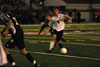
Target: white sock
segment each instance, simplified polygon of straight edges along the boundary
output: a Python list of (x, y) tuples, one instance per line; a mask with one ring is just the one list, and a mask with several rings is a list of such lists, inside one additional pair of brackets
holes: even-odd
[(50, 44), (49, 50), (53, 50), (52, 49), (54, 46), (55, 42), (53, 41), (51, 41)]

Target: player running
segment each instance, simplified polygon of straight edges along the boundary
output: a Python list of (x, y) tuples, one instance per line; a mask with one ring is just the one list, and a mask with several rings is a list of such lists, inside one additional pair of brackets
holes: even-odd
[(26, 55), (26, 57), (34, 66), (35, 67), (40, 67), (40, 66), (36, 61), (31, 55), (31, 54), (27, 52), (25, 47), (24, 40), (24, 34), (22, 29), (18, 23), (16, 19), (16, 18), (11, 15), (9, 7), (6, 5), (7, 6), (3, 6), (1, 10), (2, 13), (1, 13), (0, 17), (5, 26), (5, 28), (3, 32), (2, 31), (2, 36), (3, 34), (6, 38), (8, 34), (8, 31), (11, 35), (11, 38), (9, 40), (6, 44), (5, 47), (6, 47), (5, 51), (6, 51), (8, 61), (12, 64), (12, 67), (16, 67), (17, 66), (16, 63), (13, 58), (9, 52), (10, 49), (15, 47), (16, 46), (21, 52), (25, 57)]
[[(45, 20), (43, 21), (42, 22), (43, 25), (42, 25), (40, 30), (38, 34), (39, 37), (40, 34), (44, 29), (45, 28), (49, 26), (48, 24), (51, 19), (52, 15), (51, 17), (51, 14), (48, 14)], [(52, 28), (48, 31), (50, 31), (52, 37)]]
[[(63, 14), (59, 13), (59, 9), (58, 8), (54, 9), (54, 11), (55, 15), (52, 17), (50, 23), (49, 21), (49, 26), (47, 30), (46, 31), (45, 36), (46, 34), (50, 29), (52, 26), (53, 30), (53, 35), (51, 43), (50, 41), (50, 46), (48, 51), (46, 52), (50, 53), (53, 49), (55, 46), (58, 46), (56, 45), (59, 44), (60, 48), (64, 48), (63, 47), (61, 43), (61, 40), (63, 35), (64, 27), (65, 27), (64, 18), (72, 19), (71, 18), (71, 17), (65, 14)], [(55, 42), (56, 42), (56, 44), (54, 47)]]

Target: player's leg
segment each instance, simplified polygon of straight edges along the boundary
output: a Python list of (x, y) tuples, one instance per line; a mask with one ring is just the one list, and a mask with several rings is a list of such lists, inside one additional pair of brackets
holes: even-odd
[(63, 48), (61, 41), (60, 41), (58, 45), (59, 45), (60, 48)]
[(66, 41), (62, 36), (61, 40), (62, 42), (66, 42)]
[(61, 40), (62, 42), (66, 42), (66, 41), (63, 36), (63, 32), (64, 33), (63, 31), (61, 35)]
[(11, 54), (10, 55), (9, 50), (11, 49), (7, 48), (5, 50), (7, 57), (8, 61), (11, 63), (12, 67), (17, 67), (16, 63), (13, 58)]
[(27, 59), (36, 67), (40, 67), (40, 66), (32, 56), (30, 53), (27, 53), (26, 48), (22, 48), (24, 49), (21, 49), (21, 53), (25, 56), (26, 56)]
[(61, 41), (62, 41), (63, 31), (61, 31), (57, 34), (56, 45), (58, 44), (60, 48), (63, 48)]
[(24, 42), (24, 36), (23, 31), (19, 30), (15, 36), (14, 39), (16, 46), (17, 48), (18, 46), (18, 48), (25, 57), (33, 64), (34, 64), (34, 67), (39, 67), (37, 63), (31, 55), (30, 53), (27, 53)]
[(14, 41), (15, 40), (11, 39), (6, 43), (5, 47), (6, 47), (5, 51), (7, 56), (8, 61), (12, 64), (13, 67), (16, 67), (17, 66), (16, 63), (13, 58), (9, 51), (10, 49), (15, 47), (14, 42)]
[(50, 43), (49, 49), (48, 49), (47, 53), (51, 53), (51, 52), (53, 49), (55, 44), (56, 38), (56, 34), (53, 34), (53, 37), (51, 42)]
[(21, 37), (15, 40), (16, 45), (23, 55), (36, 67), (38, 67), (41, 65), (37, 64), (37, 63), (35, 59), (33, 58), (31, 54), (27, 52), (25, 47), (24, 40), (23, 36), (19, 36)]
[(44, 25), (42, 25), (40, 31), (39, 30), (38, 37), (40, 34), (46, 26)]
[(52, 26), (50, 30), (51, 36), (53, 36), (53, 31)]

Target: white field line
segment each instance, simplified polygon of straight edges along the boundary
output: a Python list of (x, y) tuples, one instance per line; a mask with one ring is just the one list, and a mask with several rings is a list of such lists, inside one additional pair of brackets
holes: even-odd
[(100, 45), (98, 44), (93, 44), (81, 43), (68, 43), (70, 44), (81, 45), (79, 44), (86, 46), (95, 46), (100, 47)]
[[(64, 37), (72, 36), (71, 37), (73, 36), (74, 37), (100, 37), (98, 36), (93, 36), (87, 35), (89, 36), (83, 35), (64, 35)], [(67, 34), (69, 33), (65, 33), (63, 34)], [(100, 34), (100, 33), (99, 32), (99, 34)]]
[[(93, 44), (81, 43), (73, 43), (75, 42), (72, 43), (68, 42), (68, 44), (72, 44), (81, 45), (79, 44), (86, 46), (99, 46), (100, 48), (100, 45), (98, 44)], [(41, 41), (34, 40), (30, 40), (26, 39), (24, 40), (31, 42), (29, 43), (33, 43), (36, 42), (34, 43), (42, 42), (46, 42), (44, 43), (49, 42), (51, 41), (39, 40)], [(67, 42), (66, 41), (66, 43), (67, 43)]]
[[(70, 58), (82, 59), (86, 60), (99, 61), (100, 61), (100, 59), (99, 58), (95, 58), (85, 57), (76, 56), (66, 55), (57, 54), (49, 53), (40, 52), (36, 52), (28, 51), (29, 53), (36, 54), (46, 55), (53, 56), (63, 57)], [(21, 52), (18, 50), (10, 50), (13, 52)]]
[[(100, 45), (99, 44), (75, 43), (75, 42), (72, 42), (72, 43), (69, 41), (68, 44), (75, 44), (75, 45), (80, 45), (80, 44), (84, 46), (97, 46), (97, 47), (100, 47)], [(51, 41), (40, 40), (40, 41), (37, 41), (37, 40), (28, 40), (28, 39), (25, 39), (25, 41), (29, 41), (30, 43), (38, 43), (38, 42), (41, 42), (41, 43), (46, 43)], [(67, 43), (67, 42), (66, 43)], [(67, 45), (67, 44), (66, 45)]]

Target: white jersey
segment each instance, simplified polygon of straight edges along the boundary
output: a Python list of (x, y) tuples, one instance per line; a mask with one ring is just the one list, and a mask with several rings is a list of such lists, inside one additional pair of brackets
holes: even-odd
[(6, 55), (2, 46), (1, 39), (0, 40), (0, 66), (4, 65), (8, 62), (7, 61)]
[(56, 31), (60, 31), (64, 30), (65, 25), (64, 20), (64, 14), (60, 14), (57, 16), (53, 16), (50, 22), (49, 21), (49, 26), (56, 30)]

